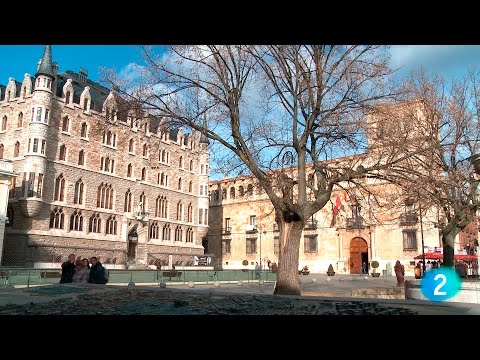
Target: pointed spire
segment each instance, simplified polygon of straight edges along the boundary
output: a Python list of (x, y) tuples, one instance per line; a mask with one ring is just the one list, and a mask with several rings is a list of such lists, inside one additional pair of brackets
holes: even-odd
[(206, 135), (207, 129), (207, 125), (206, 112), (204, 113), (203, 130), (200, 139), (200, 143), (210, 144), (209, 143), (209, 141)]
[(41, 75), (39, 74), (47, 75), (53, 77), (52, 59), (51, 52), (51, 45), (46, 45), (44, 51), (36, 76)]

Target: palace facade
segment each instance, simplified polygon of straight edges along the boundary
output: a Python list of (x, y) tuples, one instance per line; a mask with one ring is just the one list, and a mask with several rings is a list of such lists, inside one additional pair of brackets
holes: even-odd
[[(380, 265), (377, 272), (393, 275), (393, 267), (397, 259), (405, 265), (407, 275), (413, 275), (414, 257), (422, 253), (422, 240), (426, 248), (425, 252), (438, 250), (441, 246), (438, 213), (432, 208), (420, 217), (419, 205), (402, 195), (394, 186), (386, 184), (371, 184), (369, 190), (384, 195), (384, 203), (381, 207), (359, 191), (337, 191), (332, 194), (331, 202), (307, 221), (301, 240), (299, 254), (299, 269), (306, 265), (313, 272), (325, 273), (331, 263), (337, 273), (361, 274), (363, 261), (367, 264), (371, 273), (370, 261), (377, 260)], [(218, 267), (235, 269), (246, 268), (241, 264), (244, 260), (248, 261), (251, 270), (256, 262), (261, 262), (263, 268), (267, 268), (267, 262), (278, 262), (279, 242), (279, 230), (275, 222), (273, 207), (269, 199), (259, 186), (254, 177), (243, 176), (210, 182), (211, 201), (208, 240), (208, 251), (214, 254)], [(455, 249), (460, 253), (467, 242), (463, 231), (457, 238)], [(468, 230), (475, 233), (471, 237), (476, 238), (476, 225)], [(390, 199), (395, 197), (400, 200), (394, 204)]]
[(121, 268), (131, 264), (191, 266), (194, 257), (205, 253), (202, 245), (208, 229), (208, 199), (209, 157), (208, 140), (198, 132), (186, 133), (183, 128), (172, 129), (165, 120), (140, 112), (114, 92), (90, 80), (86, 70), (58, 72), (58, 65), (52, 61), (51, 46), (46, 46), (35, 76), (26, 74), (21, 83), (10, 77), (7, 86), (0, 85), (0, 158), (12, 160), (14, 172), (20, 174), (11, 181), (7, 211), (8, 223), (6, 227), (1, 266), (57, 267), (71, 253), (84, 257), (97, 256), (109, 267)]
[[(299, 269), (307, 265), (311, 272), (326, 273), (331, 263), (335, 272), (342, 274), (361, 274), (363, 263), (372, 272), (371, 264), (374, 260), (379, 262), (379, 268), (375, 271), (388, 275), (394, 275), (393, 268), (397, 259), (405, 266), (407, 275), (413, 275), (416, 256), (422, 254), (422, 244), (426, 252), (440, 252), (442, 246), (440, 228), (446, 223), (437, 208), (422, 209), (420, 203), (394, 185), (377, 179), (365, 178), (357, 182), (358, 186), (346, 183), (334, 188), (330, 202), (307, 221), (301, 240), (299, 252)], [(254, 176), (241, 176), (210, 181), (210, 214), (208, 238), (208, 252), (215, 254), (216, 266), (224, 268), (253, 268), (257, 261), (266, 269), (269, 262), (279, 262), (279, 230), (275, 221), (273, 206)], [(385, 125), (372, 116), (368, 121), (371, 126), (368, 133), (370, 145), (366, 153), (329, 160), (334, 168), (351, 168), (377, 162), (383, 146), (374, 140), (379, 128)], [(463, 253), (473, 248), (478, 237), (477, 223), (472, 223), (457, 236), (455, 247), (456, 253)], [(316, 181), (313, 169), (307, 168), (307, 181), (315, 187)], [(406, 136), (412, 139), (418, 129), (405, 117), (405, 121), (411, 128)], [(279, 171), (288, 171), (291, 178), (296, 179), (296, 168), (271, 171), (272, 178)], [(307, 187), (307, 197), (313, 195)], [(244, 266), (245, 259), (248, 265)]]

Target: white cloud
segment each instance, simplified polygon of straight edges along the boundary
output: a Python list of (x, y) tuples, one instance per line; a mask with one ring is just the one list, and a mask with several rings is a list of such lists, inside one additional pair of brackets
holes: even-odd
[(135, 81), (140, 79), (142, 75), (142, 72), (145, 68), (145, 66), (140, 65), (134, 62), (128, 64), (120, 70), (118, 74), (119, 74), (120, 78), (127, 80), (129, 82), (135, 82)]
[(480, 63), (480, 46), (474, 45), (396, 45), (391, 47), (391, 65), (394, 67), (401, 67), (406, 71), (422, 65), (426, 70), (438, 72), (448, 76), (454, 73), (463, 72), (469, 67)]

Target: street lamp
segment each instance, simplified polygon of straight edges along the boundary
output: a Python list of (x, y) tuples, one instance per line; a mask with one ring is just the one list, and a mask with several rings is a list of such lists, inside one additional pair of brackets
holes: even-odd
[(262, 227), (258, 226), (259, 236), (259, 254), (260, 260), (259, 258), (260, 269), (262, 268), (261, 261), (261, 247), (262, 233), (261, 228)]
[(419, 208), (420, 224), (421, 234), (422, 252), (422, 256), (423, 262), (422, 266), (423, 270), (423, 274), (427, 273), (426, 272), (426, 261), (425, 254), (424, 241), (423, 230), (422, 211), (421, 204), (419, 201)]

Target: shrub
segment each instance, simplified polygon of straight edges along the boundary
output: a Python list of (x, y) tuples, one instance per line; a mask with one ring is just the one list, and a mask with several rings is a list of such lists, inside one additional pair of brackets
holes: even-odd
[(377, 267), (378, 269), (379, 265), (378, 261), (372, 261), (371, 264), (372, 268), (376, 269)]
[(243, 260), (242, 265), (244, 266), (248, 266), (249, 263), (248, 260)]

